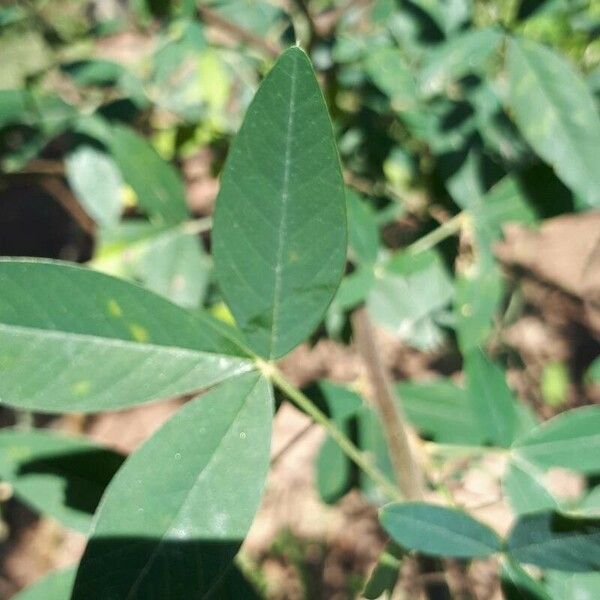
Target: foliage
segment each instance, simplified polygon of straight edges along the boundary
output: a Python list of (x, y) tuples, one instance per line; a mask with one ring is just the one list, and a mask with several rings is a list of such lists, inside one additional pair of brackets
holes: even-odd
[[(364, 591), (368, 598), (390, 593), (410, 552), (469, 560), (501, 555), (500, 577), (506, 598), (592, 598), (600, 586), (599, 451), (600, 407), (570, 409), (542, 423), (508, 384), (500, 333), (510, 317), (514, 293), (493, 252), (507, 222), (538, 227), (547, 217), (600, 209), (598, 154), (600, 146), (598, 13), (592, 2), (391, 2), (297, 2), (284, 10), (271, 3), (231, 0), (115, 3), (107, 14), (94, 4), (34, 0), (0, 7), (0, 45), (7, 67), (0, 76), (0, 175), (3, 189), (26, 184), (52, 191), (97, 244), (86, 268), (56, 259), (0, 258), (0, 402), (19, 411), (96, 413), (187, 394), (192, 399), (127, 459), (85, 440), (37, 430), (6, 429), (0, 432), (0, 476), (33, 508), (89, 535), (79, 567), (52, 575), (23, 592), (18, 598), (251, 598), (258, 595), (234, 561), (258, 508), (268, 471), (275, 388), (329, 431), (316, 461), (317, 487), (324, 502), (334, 503), (355, 486), (380, 510), (380, 523), (391, 539)], [(406, 483), (398, 474), (386, 423), (360, 387), (322, 381), (302, 392), (286, 380), (275, 362), (305, 341), (327, 336), (343, 344), (358, 334), (354, 318), (364, 305), (368, 318), (394, 338), (422, 352), (447, 352), (459, 360), (464, 377), (395, 383), (394, 415), (420, 435), (419, 460), (427, 466), (463, 455), (474, 461), (500, 453), (507, 458), (501, 486), (517, 520), (505, 540), (459, 507), (406, 498)], [(208, 149), (210, 174), (221, 173), (214, 217), (191, 206), (179, 166)], [(559, 468), (577, 472), (590, 484), (582, 497), (566, 502), (547, 487), (549, 471)], [(141, 49), (131, 61), (97, 51), (128, 31), (133, 22)], [(559, 393), (544, 386), (548, 404), (564, 407), (570, 374), (561, 364)], [(582, 385), (599, 381), (600, 359), (590, 361)], [(447, 489), (426, 471), (426, 486), (441, 499)]]

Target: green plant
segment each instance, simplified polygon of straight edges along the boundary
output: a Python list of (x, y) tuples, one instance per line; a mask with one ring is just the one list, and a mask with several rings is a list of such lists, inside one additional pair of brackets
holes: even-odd
[[(256, 594), (234, 560), (258, 507), (269, 465), (269, 444), (275, 388), (329, 432), (316, 463), (318, 490), (325, 501), (334, 502), (355, 485), (380, 509), (381, 524), (392, 538), (364, 591), (372, 599), (395, 587), (401, 563), (415, 553), (469, 561), (499, 555), (505, 597), (560, 598), (566, 589), (598, 590), (599, 543), (598, 494), (600, 410), (595, 406), (568, 411), (543, 424), (507, 386), (504, 368), (483, 349), (511, 317), (505, 281), (492, 251), (505, 223), (538, 224), (544, 216), (600, 206), (595, 150), (600, 140), (600, 122), (591, 86), (560, 55), (541, 44), (529, 18), (517, 15), (509, 1), (492, 21), (478, 2), (473, 10), (422, 3), (411, 12), (380, 1), (366, 28), (354, 32), (352, 19), (341, 19), (332, 40), (304, 9), (294, 15), (315, 58), (324, 51), (334, 66), (326, 74), (324, 99), (307, 56), (298, 46), (285, 50), (262, 83), (228, 152), (214, 218), (191, 219), (178, 172), (155, 150), (179, 159), (192, 148), (232, 132), (225, 101), (203, 89), (201, 103), (189, 102), (189, 81), (170, 95), (163, 93), (176, 62), (197, 52), (199, 69), (219, 71), (218, 81), (232, 83), (186, 2), (166, 17), (163, 43), (154, 54), (149, 80), (104, 61), (58, 61), (81, 95), (78, 106), (32, 84), (0, 93), (0, 126), (9, 142), (1, 148), (6, 178), (62, 176), (81, 204), (77, 222), (101, 241), (91, 266), (137, 281), (160, 296), (126, 281), (59, 261), (0, 259), (0, 401), (21, 411), (89, 413), (123, 408), (162, 398), (206, 392), (192, 399), (129, 459), (85, 441), (34, 430), (0, 432), (0, 475), (33, 507), (90, 536), (78, 572), (61, 572), (25, 592), (22, 598), (247, 598)], [(344, 341), (349, 327), (373, 383), (372, 403), (366, 403), (356, 389), (326, 381), (300, 391), (285, 378), (275, 362), (313, 335), (323, 320), (328, 336)], [(517, 519), (506, 540), (455, 505), (436, 468), (441, 462), (460, 475), (453, 458), (476, 464), (491, 455), (504, 457), (503, 491)], [(464, 364), (464, 385), (449, 378), (391, 383), (371, 323), (425, 352), (454, 337)], [(155, 131), (154, 146), (108, 108), (125, 99), (138, 116), (165, 107), (179, 119), (174, 127)], [(588, 490), (577, 500), (561, 500), (547, 487), (547, 471), (566, 468), (588, 479)], [(236, 32), (269, 57), (279, 52), (265, 33), (285, 17), (265, 10), (253, 24), (254, 34)], [(384, 244), (379, 230), (406, 215), (419, 220), (419, 236), (409, 244)], [(469, 264), (453, 277), (447, 269), (457, 250), (439, 250), (457, 233), (470, 242)], [(34, 161), (54, 140), (63, 140), (63, 161)], [(543, 179), (552, 201), (541, 203), (534, 184)], [(211, 230), (212, 262), (198, 234)], [(437, 227), (431, 223), (441, 206), (449, 215)], [(245, 55), (239, 70), (258, 77)], [(437, 493), (437, 504), (423, 502), (429, 492)], [(542, 568), (535, 577), (520, 564)], [(225, 3), (219, 18), (237, 9)], [(141, 219), (121, 219), (128, 209)], [(588, 372), (596, 380), (597, 360)], [(19, 23), (29, 16), (12, 12)]]
[[(129, 406), (164, 396), (191, 393), (210, 386), (216, 386), (181, 410), (118, 471), (96, 513), (86, 553), (80, 565), (72, 597), (148, 597), (203, 597), (219, 586), (228, 585), (230, 565), (256, 511), (267, 470), (273, 402), (271, 380), (330, 430), (336, 439), (376, 480), (389, 483), (308, 399), (286, 381), (271, 361), (292, 349), (315, 329), (338, 286), (346, 256), (345, 198), (339, 163), (325, 105), (308, 59), (300, 49), (292, 48), (282, 55), (257, 94), (231, 152), (223, 177), (213, 235), (217, 276), (244, 335), (201, 313), (191, 314), (135, 286), (79, 267), (45, 261), (3, 260), (0, 267), (2, 283), (3, 372), (1, 397), (6, 404), (28, 410), (93, 411)], [(319, 243), (306, 247), (301, 231), (308, 225), (320, 230)], [(8, 457), (19, 450), (19, 434), (9, 444)], [(22, 305), (21, 285), (31, 285), (26, 305)], [(20, 456), (22, 462), (38, 455), (35, 449)], [(119, 561), (110, 566), (115, 550)]]

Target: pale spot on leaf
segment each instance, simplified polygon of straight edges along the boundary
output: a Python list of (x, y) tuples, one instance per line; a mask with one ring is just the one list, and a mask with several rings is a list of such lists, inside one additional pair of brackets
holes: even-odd
[(11, 446), (5, 451), (8, 457), (14, 460), (21, 460), (27, 458), (31, 456), (31, 449), (26, 446)]
[(134, 340), (141, 343), (148, 342), (150, 338), (149, 332), (145, 328), (138, 324), (134, 323), (130, 323), (128, 326), (130, 332)]
[(113, 299), (110, 299), (107, 304), (108, 312), (111, 316), (116, 317), (121, 317), (123, 313), (121, 308), (117, 301)]
[(75, 383), (72, 387), (72, 391), (74, 395), (79, 396), (84, 396), (88, 395), (91, 389), (91, 382), (87, 380), (82, 380)]

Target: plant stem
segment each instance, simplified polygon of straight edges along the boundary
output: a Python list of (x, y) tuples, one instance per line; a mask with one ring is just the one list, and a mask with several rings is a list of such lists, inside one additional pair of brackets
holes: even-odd
[(298, 11), (303, 17), (306, 22), (307, 27), (308, 31), (308, 38), (303, 46), (306, 50), (310, 50), (313, 44), (316, 35), (315, 24), (311, 13), (308, 6), (308, 0), (293, 0), (298, 9)]
[(314, 17), (316, 33), (321, 37), (327, 37), (331, 36), (341, 18), (349, 12), (355, 9), (368, 7), (372, 0), (349, 0), (345, 4), (324, 12)]
[(511, 29), (518, 15), (520, 9), (521, 1), (519, 0), (508, 0), (505, 4), (503, 12), (501, 19), (506, 28)]
[(87, 214), (73, 194), (69, 187), (63, 183), (61, 179), (53, 177), (44, 177), (39, 179), (38, 184), (64, 208), (83, 231), (94, 239), (96, 232), (96, 225), (92, 218)]
[(365, 306), (361, 306), (352, 313), (351, 319), (354, 338), (359, 351), (365, 363), (373, 388), (373, 400), (377, 410), (389, 450), (391, 460), (396, 477), (404, 496), (409, 500), (419, 500), (423, 498), (424, 490), (424, 479), (422, 471), (414, 456), (409, 435), (409, 429), (394, 396), (389, 376), (383, 364), (378, 348), (374, 330)]
[(462, 211), (427, 234), (423, 236), (407, 247), (405, 251), (413, 255), (419, 254), (432, 248), (445, 239), (456, 233), (461, 229), (465, 222), (467, 217), (467, 213)]
[(403, 499), (402, 495), (395, 485), (376, 467), (368, 457), (356, 447), (353, 443), (311, 400), (286, 379), (282, 372), (273, 365), (260, 361), (259, 366), (262, 370), (280, 390), (284, 392), (298, 407), (309, 415), (314, 421), (323, 426), (331, 437), (345, 454), (366, 474), (377, 484), (378, 484), (389, 498), (396, 501)]
[(309, 421), (307, 425), (297, 432), (271, 459), (270, 464), (271, 468), (299, 441), (314, 427), (315, 423), (314, 421)]
[(186, 221), (181, 226), (181, 231), (187, 235), (197, 235), (211, 230), (213, 221), (211, 217), (205, 217), (197, 219)]
[(488, 455), (492, 453), (499, 455), (507, 454), (511, 451), (503, 448), (484, 446), (472, 446), (453, 444), (446, 444), (434, 442), (424, 442), (423, 446), (427, 454), (431, 456), (441, 457), (445, 459), (456, 458), (477, 458), (483, 455)]
[(224, 18), (218, 13), (204, 5), (199, 5), (197, 9), (200, 17), (207, 25), (215, 27), (241, 41), (262, 51), (273, 59), (278, 57), (281, 52), (281, 48), (262, 37), (256, 35), (252, 32), (243, 28), (236, 24)]
[(34, 417), (32, 411), (22, 410), (16, 410), (15, 413), (15, 427), (20, 430), (27, 431), (33, 429), (34, 423)]
[(21, 170), (22, 173), (29, 173), (39, 175), (47, 175), (64, 176), (65, 173), (64, 164), (61, 160), (39, 159), (40, 158), (29, 161)]

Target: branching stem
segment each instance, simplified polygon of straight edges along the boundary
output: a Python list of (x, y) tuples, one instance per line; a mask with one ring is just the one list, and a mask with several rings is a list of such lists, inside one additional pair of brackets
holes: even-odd
[(262, 360), (258, 365), (277, 387), (287, 395), (297, 406), (311, 417), (314, 421), (322, 426), (345, 454), (367, 475), (376, 483), (391, 500), (397, 501), (404, 499), (399, 489), (373, 464), (371, 459), (357, 448), (351, 440), (305, 395), (290, 382), (277, 367), (269, 363), (264, 363), (268, 366), (264, 370)]
[(199, 5), (197, 10), (201, 18), (207, 25), (212, 26), (232, 36), (242, 42), (263, 52), (274, 59), (278, 57), (281, 52), (281, 48), (273, 43), (234, 23), (224, 18), (218, 13), (204, 5)]
[(458, 232), (464, 225), (468, 216), (466, 212), (463, 211), (443, 223), (438, 227), (420, 238), (406, 248), (405, 251), (413, 255), (419, 254), (432, 248), (442, 241)]

